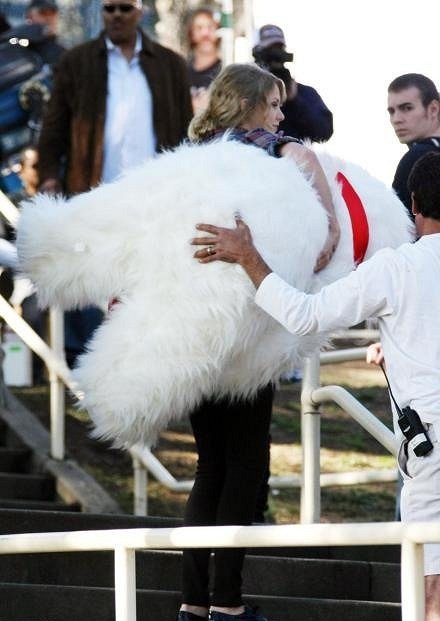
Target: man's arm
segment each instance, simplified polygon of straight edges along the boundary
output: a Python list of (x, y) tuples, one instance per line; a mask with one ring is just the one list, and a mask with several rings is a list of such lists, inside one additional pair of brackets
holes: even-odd
[(392, 307), (389, 301), (393, 294), (392, 281), (389, 277), (392, 261), (392, 250), (382, 251), (360, 266), (357, 270), (325, 287), (315, 294), (308, 294), (298, 290), (277, 276), (265, 262), (253, 244), (251, 233), (246, 224), (238, 218), (235, 230), (204, 224), (197, 225), (197, 230), (211, 233), (206, 237), (197, 237), (190, 242), (194, 245), (204, 246), (193, 255), (202, 263), (208, 263), (218, 260), (240, 264), (257, 288), (255, 302), (289, 331), (294, 334), (303, 335), (332, 330), (354, 325), (368, 317), (386, 315)]
[(38, 146), (39, 156), (38, 166), (40, 183), (40, 189), (49, 192), (53, 191), (57, 192), (61, 191), (61, 160), (66, 156), (70, 139), (70, 105), (68, 98), (71, 93), (69, 78), (69, 67), (64, 55), (57, 67), (55, 74), (54, 84), (49, 104), (43, 120), (43, 124)]
[(179, 57), (178, 75), (179, 93), (177, 101), (177, 105), (180, 107), (182, 134), (182, 141), (187, 137), (187, 132), (189, 124), (193, 116), (192, 99), (191, 101), (190, 86), (187, 71), (187, 67), (185, 61)]

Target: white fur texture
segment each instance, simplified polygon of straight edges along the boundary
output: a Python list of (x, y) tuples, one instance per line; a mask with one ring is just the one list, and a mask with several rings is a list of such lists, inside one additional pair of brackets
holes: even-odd
[(36, 284), (42, 305), (57, 304), (66, 309), (104, 302), (116, 296), (121, 299), (94, 336), (75, 373), (98, 436), (114, 440), (118, 446), (128, 446), (136, 442), (154, 443), (159, 432), (171, 421), (192, 410), (204, 397), (250, 395), (295, 365), (325, 340), (323, 335), (299, 338), (291, 335), (253, 304), (254, 288), (240, 267), (219, 262), (203, 266), (191, 257), (195, 249), (190, 244), (198, 221), (234, 227), (234, 212), (239, 211), (252, 230), (255, 243), (271, 267), (287, 281), (311, 292), (353, 269), (352, 234), (347, 212), (333, 177), (341, 169), (358, 191), (367, 209), (371, 230), (370, 254), (380, 246), (395, 246), (411, 238), (410, 223), (403, 206), (385, 186), (357, 167), (323, 154), (319, 155), (330, 182), (343, 235), (331, 264), (317, 276), (312, 270), (327, 233), (327, 218), (313, 188), (289, 158), (274, 159), (258, 148), (225, 141), (204, 146), (183, 146), (125, 174), (123, 178), (66, 201), (42, 195), (24, 206), (18, 229), (18, 250), (23, 269)]

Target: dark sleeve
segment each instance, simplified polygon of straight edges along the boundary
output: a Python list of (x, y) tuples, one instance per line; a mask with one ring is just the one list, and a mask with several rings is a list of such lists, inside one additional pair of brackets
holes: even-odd
[(420, 144), (414, 144), (402, 158), (399, 163), (396, 170), (392, 186), (399, 198), (408, 210), (409, 214), (413, 218), (411, 207), (411, 199), (407, 184), (409, 175), (416, 161), (421, 158), (424, 154), (433, 150), (433, 148), (428, 145)]
[(177, 106), (180, 116), (179, 123), (180, 135), (179, 142), (187, 138), (187, 134), (188, 126), (192, 118), (193, 114), (188, 75), (187, 65), (184, 59), (179, 56), (176, 56), (175, 69), (175, 83), (177, 86), (176, 100)]
[(327, 107), (318, 93), (314, 88), (307, 86), (298, 83), (298, 91), (296, 97), (292, 100), (285, 103), (282, 109), (286, 119), (280, 124), (280, 128), (288, 135), (295, 137), (301, 140), (307, 139), (317, 142), (321, 142), (329, 140), (333, 133), (333, 116), (331, 112)]
[(61, 181), (62, 174), (61, 165), (68, 152), (70, 137), (70, 130), (71, 110), (69, 94), (71, 92), (70, 69), (69, 56), (63, 55), (55, 71), (54, 81), (51, 96), (44, 118), (38, 146), (39, 158), (39, 178), (41, 183), (50, 178), (55, 178)]

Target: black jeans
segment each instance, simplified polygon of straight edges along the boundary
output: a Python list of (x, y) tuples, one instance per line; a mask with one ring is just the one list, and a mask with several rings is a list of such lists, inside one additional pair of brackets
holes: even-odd
[[(255, 510), (257, 496), (267, 468), (267, 457), (272, 406), (274, 390), (272, 385), (268, 385), (252, 399), (231, 401), (226, 399), (204, 402), (190, 417), (199, 456), (195, 482), (186, 506), (184, 521), (186, 526), (205, 525), (248, 525), (252, 523)], [(209, 569), (210, 549), (190, 549), (183, 552), (183, 603), (207, 607), (211, 604), (219, 606), (240, 606), (241, 602), (242, 571), (245, 549), (216, 549), (214, 557), (214, 574), (212, 599), (209, 595)]]

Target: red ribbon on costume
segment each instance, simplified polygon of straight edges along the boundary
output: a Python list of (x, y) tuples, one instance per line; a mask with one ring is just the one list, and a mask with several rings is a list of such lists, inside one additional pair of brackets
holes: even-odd
[(369, 227), (365, 209), (359, 196), (346, 177), (339, 171), (336, 176), (337, 181), (341, 184), (341, 190), (342, 196), (346, 204), (350, 217), (353, 235), (353, 257), (356, 265), (360, 264), (364, 259), (368, 247), (369, 239)]
[(120, 299), (116, 297), (112, 297), (108, 303), (107, 311), (109, 312), (112, 311), (115, 306), (120, 303)]

